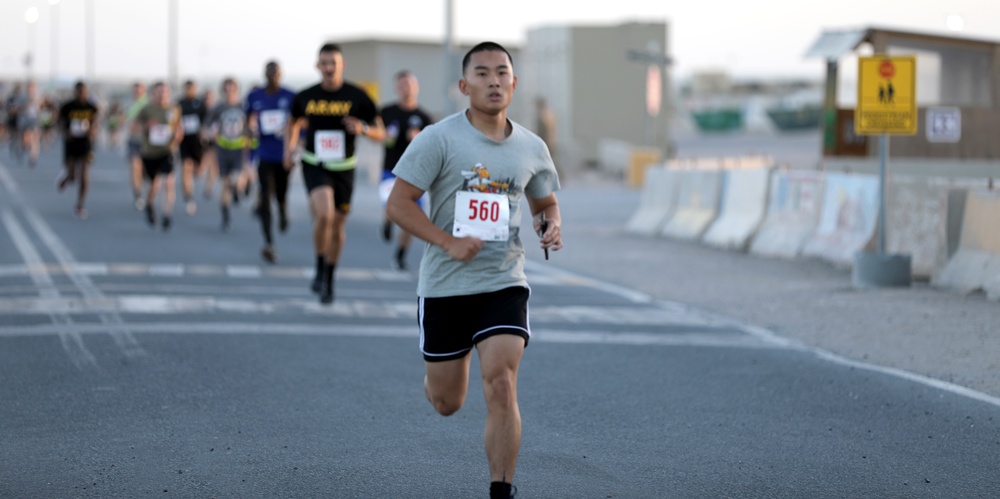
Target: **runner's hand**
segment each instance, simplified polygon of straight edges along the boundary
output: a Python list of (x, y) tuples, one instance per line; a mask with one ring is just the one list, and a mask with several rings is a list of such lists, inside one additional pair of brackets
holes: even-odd
[(484, 241), (471, 237), (454, 238), (453, 236), (443, 248), (449, 256), (455, 260), (461, 261), (467, 263), (473, 259), (482, 248)]
[(343, 116), (343, 124), (346, 131), (354, 135), (362, 135), (364, 131), (364, 123), (356, 117), (348, 116)]
[(541, 237), (540, 242), (543, 249), (551, 249), (558, 252), (563, 246), (561, 236), (561, 220), (547, 219), (545, 222), (547, 226), (544, 233), (540, 233), (541, 229), (541, 221), (540, 217), (534, 217), (534, 228), (537, 234), (539, 232)]

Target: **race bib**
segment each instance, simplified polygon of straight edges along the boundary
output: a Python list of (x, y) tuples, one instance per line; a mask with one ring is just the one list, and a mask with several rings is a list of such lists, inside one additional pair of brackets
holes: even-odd
[(280, 135), (283, 131), (285, 125), (287, 113), (283, 110), (264, 110), (259, 115), (260, 133), (264, 135)]
[(78, 138), (85, 137), (89, 131), (90, 127), (90, 123), (89, 120), (79, 119), (71, 119), (69, 128), (70, 136)]
[(316, 158), (321, 161), (336, 161), (345, 159), (346, 155), (345, 132), (341, 130), (330, 130), (326, 131), (316, 131), (314, 137)]
[(484, 241), (507, 241), (509, 237), (510, 207), (507, 194), (498, 194), (462, 191), (456, 194), (455, 220), (452, 234), (456, 237), (474, 237)]
[(200, 128), (200, 120), (198, 115), (194, 114), (187, 115), (182, 115), (182, 124), (185, 135), (190, 135), (194, 134), (198, 132)]
[(166, 124), (155, 124), (150, 126), (149, 133), (149, 144), (155, 146), (164, 146), (168, 144), (172, 137), (172, 131), (170, 126)]

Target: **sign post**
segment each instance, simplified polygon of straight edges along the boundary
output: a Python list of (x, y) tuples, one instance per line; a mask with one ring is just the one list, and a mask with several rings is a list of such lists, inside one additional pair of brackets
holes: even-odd
[(915, 135), (917, 130), (918, 112), (916, 101), (916, 56), (896, 56), (876, 55), (871, 57), (860, 57), (857, 105), (855, 111), (855, 132), (860, 135), (881, 135), (880, 153), (877, 238), (879, 242), (875, 253), (862, 251), (856, 255), (852, 279), (856, 287), (909, 286), (912, 280), (910, 255), (891, 255), (886, 253), (886, 193), (890, 135)]

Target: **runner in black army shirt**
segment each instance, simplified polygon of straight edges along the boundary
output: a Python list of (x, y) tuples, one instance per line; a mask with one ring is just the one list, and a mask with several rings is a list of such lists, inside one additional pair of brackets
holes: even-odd
[(79, 165), (79, 189), (74, 214), (81, 219), (85, 219), (87, 215), (84, 205), (89, 185), (89, 167), (93, 158), (93, 141), (98, 129), (97, 120), (98, 108), (88, 99), (88, 89), (82, 81), (76, 83), (74, 90), (75, 96), (73, 100), (66, 103), (60, 108), (58, 120), (64, 136), (64, 159), (65, 169), (60, 175), (57, 188), (61, 191), (77, 179), (77, 168)]
[(312, 285), (313, 291), (319, 293), (321, 303), (332, 304), (334, 274), (346, 237), (346, 222), (353, 193), (356, 159), (355, 138), (362, 135), (376, 141), (384, 140), (384, 129), (376, 106), (364, 90), (343, 80), (344, 62), (340, 46), (327, 44), (320, 48), (317, 68), (323, 77), (321, 83), (299, 92), (292, 104), (291, 119), (285, 133), (285, 167), (291, 169), (300, 131), (305, 127), (307, 131), (305, 147), (302, 153), (303, 174), (314, 218), (313, 239), (316, 256), (316, 273)]

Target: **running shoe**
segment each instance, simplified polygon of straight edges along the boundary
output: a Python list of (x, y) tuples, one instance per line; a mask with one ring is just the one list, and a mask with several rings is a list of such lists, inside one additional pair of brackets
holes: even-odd
[(136, 209), (137, 210), (141, 211), (146, 207), (146, 203), (142, 196), (138, 194), (137, 193), (134, 197), (134, 205)]
[(270, 245), (265, 245), (261, 253), (264, 260), (272, 264), (277, 262), (277, 255), (275, 249)]
[(287, 232), (289, 225), (289, 220), (286, 212), (284, 208), (279, 209), (279, 231), (283, 233)]
[(82, 220), (86, 220), (88, 217), (88, 213), (86, 209), (82, 207), (76, 207), (74, 210), (74, 214), (76, 218)]
[(408, 270), (406, 259), (405, 250), (398, 249), (392, 260), (392, 266), (395, 270), (404, 271)]
[(55, 184), (58, 192), (62, 192), (68, 184), (67, 179), (68, 178), (65, 168), (59, 172), (56, 178)]
[(328, 286), (326, 286), (320, 294), (319, 300), (321, 304), (327, 305), (332, 304), (334, 300), (334, 296), (332, 284)]
[(221, 208), (222, 214), (222, 231), (228, 231), (230, 227), (230, 213), (229, 208), (225, 206)]
[(155, 227), (156, 223), (156, 219), (152, 205), (147, 204), (145, 207), (145, 213), (147, 222), (151, 227)]
[(392, 237), (392, 227), (393, 225), (391, 221), (385, 220), (381, 228), (380, 233), (382, 240), (386, 243), (390, 242)]
[(162, 219), (162, 230), (165, 232), (169, 231), (169, 230), (171, 226), (171, 217), (165, 215)]
[(197, 206), (194, 200), (190, 199), (186, 201), (186, 213), (190, 216), (192, 216), (196, 214), (197, 210)]

